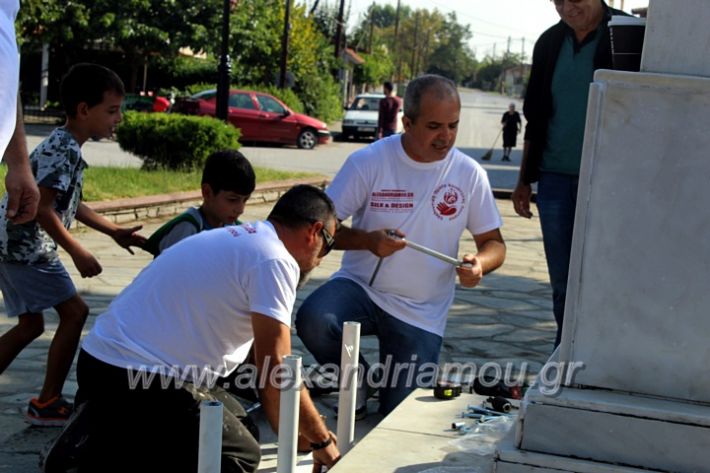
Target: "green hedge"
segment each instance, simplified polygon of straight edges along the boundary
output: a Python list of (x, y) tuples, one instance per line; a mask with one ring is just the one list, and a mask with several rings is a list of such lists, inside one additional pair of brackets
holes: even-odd
[(239, 130), (214, 118), (155, 113), (126, 112), (117, 132), (117, 138), (121, 149), (133, 153), (143, 160), (143, 169), (154, 169), (161, 168), (173, 170), (184, 170), (201, 169), (208, 155), (215, 151), (229, 148), (238, 149)]

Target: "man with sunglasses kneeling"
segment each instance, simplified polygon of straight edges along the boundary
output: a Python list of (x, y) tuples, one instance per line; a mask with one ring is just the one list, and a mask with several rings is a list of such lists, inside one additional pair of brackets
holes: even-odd
[[(260, 446), (240, 420), (247, 415), (237, 401), (213, 383), (221, 376), (227, 375), (243, 362), (253, 343), (256, 372), (267, 382), (259, 383), (261, 402), (272, 428), (278, 429), (280, 386), (273, 384), (284, 356), (291, 354), (291, 317), (299, 281), (318, 264), (331, 247), (336, 225), (334, 205), (322, 190), (301, 184), (282, 195), (266, 220), (215, 229), (178, 242), (149, 265), (114, 300), (83, 342), (77, 366), (78, 391), (76, 399), (88, 428), (88, 439), (79, 460), (79, 472), (151, 472), (156, 471), (197, 472), (199, 419), (199, 408), (201, 400), (220, 400), (224, 406), (222, 445), (222, 472), (256, 472), (260, 459)], [(313, 450), (314, 462), (330, 467), (340, 458), (334, 434), (328, 430), (304, 387), (300, 396), (299, 448)], [(140, 448), (140, 459), (131, 454)]]

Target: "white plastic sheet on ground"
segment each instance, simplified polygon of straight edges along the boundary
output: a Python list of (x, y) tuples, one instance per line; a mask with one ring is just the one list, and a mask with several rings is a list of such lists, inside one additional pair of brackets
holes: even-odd
[(449, 442), (458, 450), (483, 456), (494, 454), (498, 444), (514, 424), (515, 417), (510, 416), (498, 416), (479, 424), (475, 424), (471, 431), (458, 438)]

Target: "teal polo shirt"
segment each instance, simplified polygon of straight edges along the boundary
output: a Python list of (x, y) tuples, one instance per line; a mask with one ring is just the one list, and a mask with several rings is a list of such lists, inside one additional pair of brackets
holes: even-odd
[(572, 175), (579, 175), (586, 117), (589, 87), (593, 79), (594, 69), (594, 60), (600, 33), (596, 31), (588, 36), (581, 44), (577, 44), (573, 34), (568, 34), (565, 38), (557, 60), (551, 86), (553, 106), (553, 114), (548, 125), (547, 142), (542, 158), (541, 171)]

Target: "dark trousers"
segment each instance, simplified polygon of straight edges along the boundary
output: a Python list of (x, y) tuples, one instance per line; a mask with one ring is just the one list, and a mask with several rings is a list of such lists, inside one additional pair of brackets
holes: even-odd
[(87, 402), (89, 433), (86, 453), (81, 456), (79, 469), (80, 473), (113, 472), (178, 472), (193, 473), (197, 471), (199, 426), (199, 405), (202, 400), (219, 400), (224, 406), (222, 445), (222, 472), (255, 472), (260, 460), (260, 446), (241, 421), (246, 415), (238, 401), (221, 388), (208, 389), (191, 384), (176, 386), (174, 381), (166, 381), (157, 376), (150, 382), (129, 386), (129, 371), (104, 363), (81, 349), (77, 367), (78, 392), (77, 404)]
[(553, 294), (553, 310), (557, 328), (555, 347), (559, 345), (561, 338), (563, 322), (574, 224), (578, 185), (578, 177), (574, 176), (552, 173), (542, 173), (538, 185), (537, 204), (542, 230), (544, 247)]

